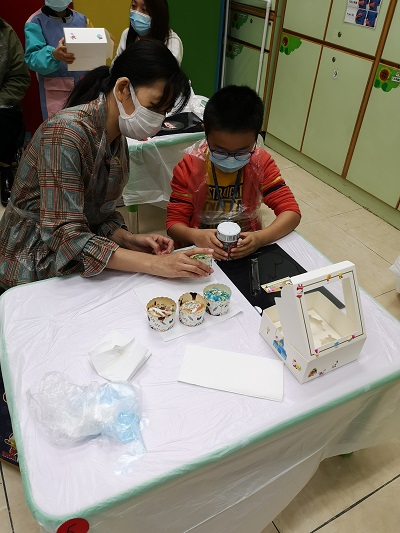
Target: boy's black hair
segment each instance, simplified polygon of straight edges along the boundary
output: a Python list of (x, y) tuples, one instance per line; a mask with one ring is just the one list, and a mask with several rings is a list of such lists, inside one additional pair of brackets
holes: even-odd
[(203, 120), (206, 137), (211, 131), (226, 131), (232, 133), (254, 132), (256, 138), (262, 126), (264, 111), (262, 100), (254, 90), (247, 86), (239, 86), (231, 85), (218, 90), (210, 99), (207, 103), (205, 108)]

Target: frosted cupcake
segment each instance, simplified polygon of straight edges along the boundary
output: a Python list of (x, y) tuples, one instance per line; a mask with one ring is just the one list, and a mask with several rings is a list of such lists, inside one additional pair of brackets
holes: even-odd
[(231, 289), (227, 286), (223, 284), (212, 284), (205, 287), (203, 291), (203, 295), (207, 302), (207, 312), (212, 315), (219, 316), (228, 313), (229, 304), (231, 299)]
[(210, 267), (212, 266), (212, 255), (206, 254), (196, 254), (190, 257), (193, 259), (195, 259), (200, 261)]
[(181, 323), (187, 326), (193, 327), (199, 325), (203, 322), (207, 304), (206, 300), (199, 294), (195, 292), (190, 292), (182, 295), (179, 299), (179, 319)]
[(149, 324), (151, 328), (157, 331), (166, 331), (172, 328), (174, 324), (176, 304), (172, 299), (165, 297), (158, 297), (149, 301), (146, 307)]

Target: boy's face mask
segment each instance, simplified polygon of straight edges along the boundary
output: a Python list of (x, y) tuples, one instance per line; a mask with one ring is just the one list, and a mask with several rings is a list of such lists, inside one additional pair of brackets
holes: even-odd
[(147, 35), (150, 31), (151, 27), (151, 17), (148, 15), (135, 10), (130, 10), (130, 22), (132, 27), (139, 36)]
[(51, 9), (56, 12), (61, 12), (65, 11), (71, 2), (66, 0), (45, 0), (45, 5), (49, 7)]
[(249, 161), (250, 159), (244, 161), (240, 161), (236, 160), (234, 156), (229, 156), (228, 158), (221, 160), (215, 158), (214, 153), (210, 152), (209, 160), (219, 169), (223, 172), (227, 173), (231, 173), (239, 170), (245, 166)]

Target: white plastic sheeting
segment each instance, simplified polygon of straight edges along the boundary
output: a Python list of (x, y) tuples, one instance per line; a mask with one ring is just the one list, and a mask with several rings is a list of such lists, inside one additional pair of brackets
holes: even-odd
[(128, 138), (129, 157), (130, 161), (129, 180), (123, 192), (124, 204), (128, 206), (148, 203), (152, 204), (169, 201), (171, 190), (170, 182), (173, 174), (173, 169), (184, 156), (184, 150), (200, 139), (204, 138), (204, 133), (184, 133), (151, 138), (146, 141), (136, 141)]
[[(152, 279), (146, 275), (105, 272), (93, 278), (85, 279), (75, 276), (31, 284), (7, 291), (0, 300), (0, 317), (2, 328), (2, 347), (1, 362), (19, 455), (25, 492), (30, 507), (43, 533), (55, 533), (61, 524), (71, 518), (81, 517), (89, 522), (91, 532), (101, 533), (135, 531), (142, 533), (227, 533), (259, 533), (293, 498), (309, 480), (323, 458), (375, 445), (400, 435), (400, 323), (363, 292), (362, 300), (368, 337), (358, 360), (304, 385), (299, 384), (286, 368), (284, 372), (284, 399), (282, 403), (247, 397), (177, 382), (186, 343), (275, 358), (273, 352), (258, 333), (260, 316), (233, 286), (233, 297), (245, 311), (219, 325), (167, 342), (148, 327), (145, 310), (132, 290)], [(152, 356), (134, 377), (141, 389), (144, 415), (148, 421), (142, 431), (147, 453), (126, 476), (117, 475), (115, 468), (119, 450), (92, 441), (67, 449), (58, 449), (45, 440), (29, 410), (26, 392), (35, 390), (44, 374), (50, 371), (60, 371), (79, 385), (101, 380), (91, 366), (88, 351), (112, 328), (129, 333), (152, 350)], [(326, 265), (328, 261), (297, 234), (293, 233), (278, 243), (308, 270)], [(217, 267), (215, 276), (221, 281), (232, 285)], [(182, 281), (182, 293), (190, 288), (190, 281)], [(165, 280), (166, 295), (169, 281)]]

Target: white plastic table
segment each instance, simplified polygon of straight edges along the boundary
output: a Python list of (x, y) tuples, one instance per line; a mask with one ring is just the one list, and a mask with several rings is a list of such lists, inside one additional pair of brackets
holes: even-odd
[[(368, 337), (358, 360), (301, 386), (288, 370), (284, 368), (284, 401), (280, 403), (203, 388), (176, 382), (187, 343), (274, 358), (274, 354), (258, 332), (260, 316), (233, 286), (233, 298), (242, 306), (243, 312), (221, 324), (166, 342), (148, 326), (145, 312), (133, 288), (155, 280), (146, 275), (105, 272), (93, 278), (85, 279), (75, 276), (34, 283), (7, 291), (0, 299), (0, 318), (2, 330), (1, 362), (19, 455), (26, 499), (43, 532), (138, 533), (244, 533), (258, 533), (271, 522), (307, 483), (324, 458), (379, 444), (400, 435), (400, 323), (363, 292), (362, 300)], [(129, 333), (152, 350), (152, 355), (134, 378), (142, 391), (143, 415), (148, 421), (142, 432), (147, 452), (127, 475), (117, 475), (115, 469), (118, 451), (113, 445), (100, 444), (95, 440), (69, 448), (58, 448), (44, 437), (29, 407), (28, 392), (36, 392), (41, 378), (49, 371), (62, 371), (73, 383), (84, 384), (101, 380), (92, 367), (87, 353), (110, 328)], [(307, 270), (327, 265), (328, 261), (299, 235), (293, 233), (278, 243)], [(62, 525), (75, 517), (85, 520), (80, 529)], [(227, 282), (224, 274), (216, 267), (215, 278)], [(182, 293), (190, 289), (191, 281), (182, 281)], [(164, 280), (166, 291), (170, 281)]]

